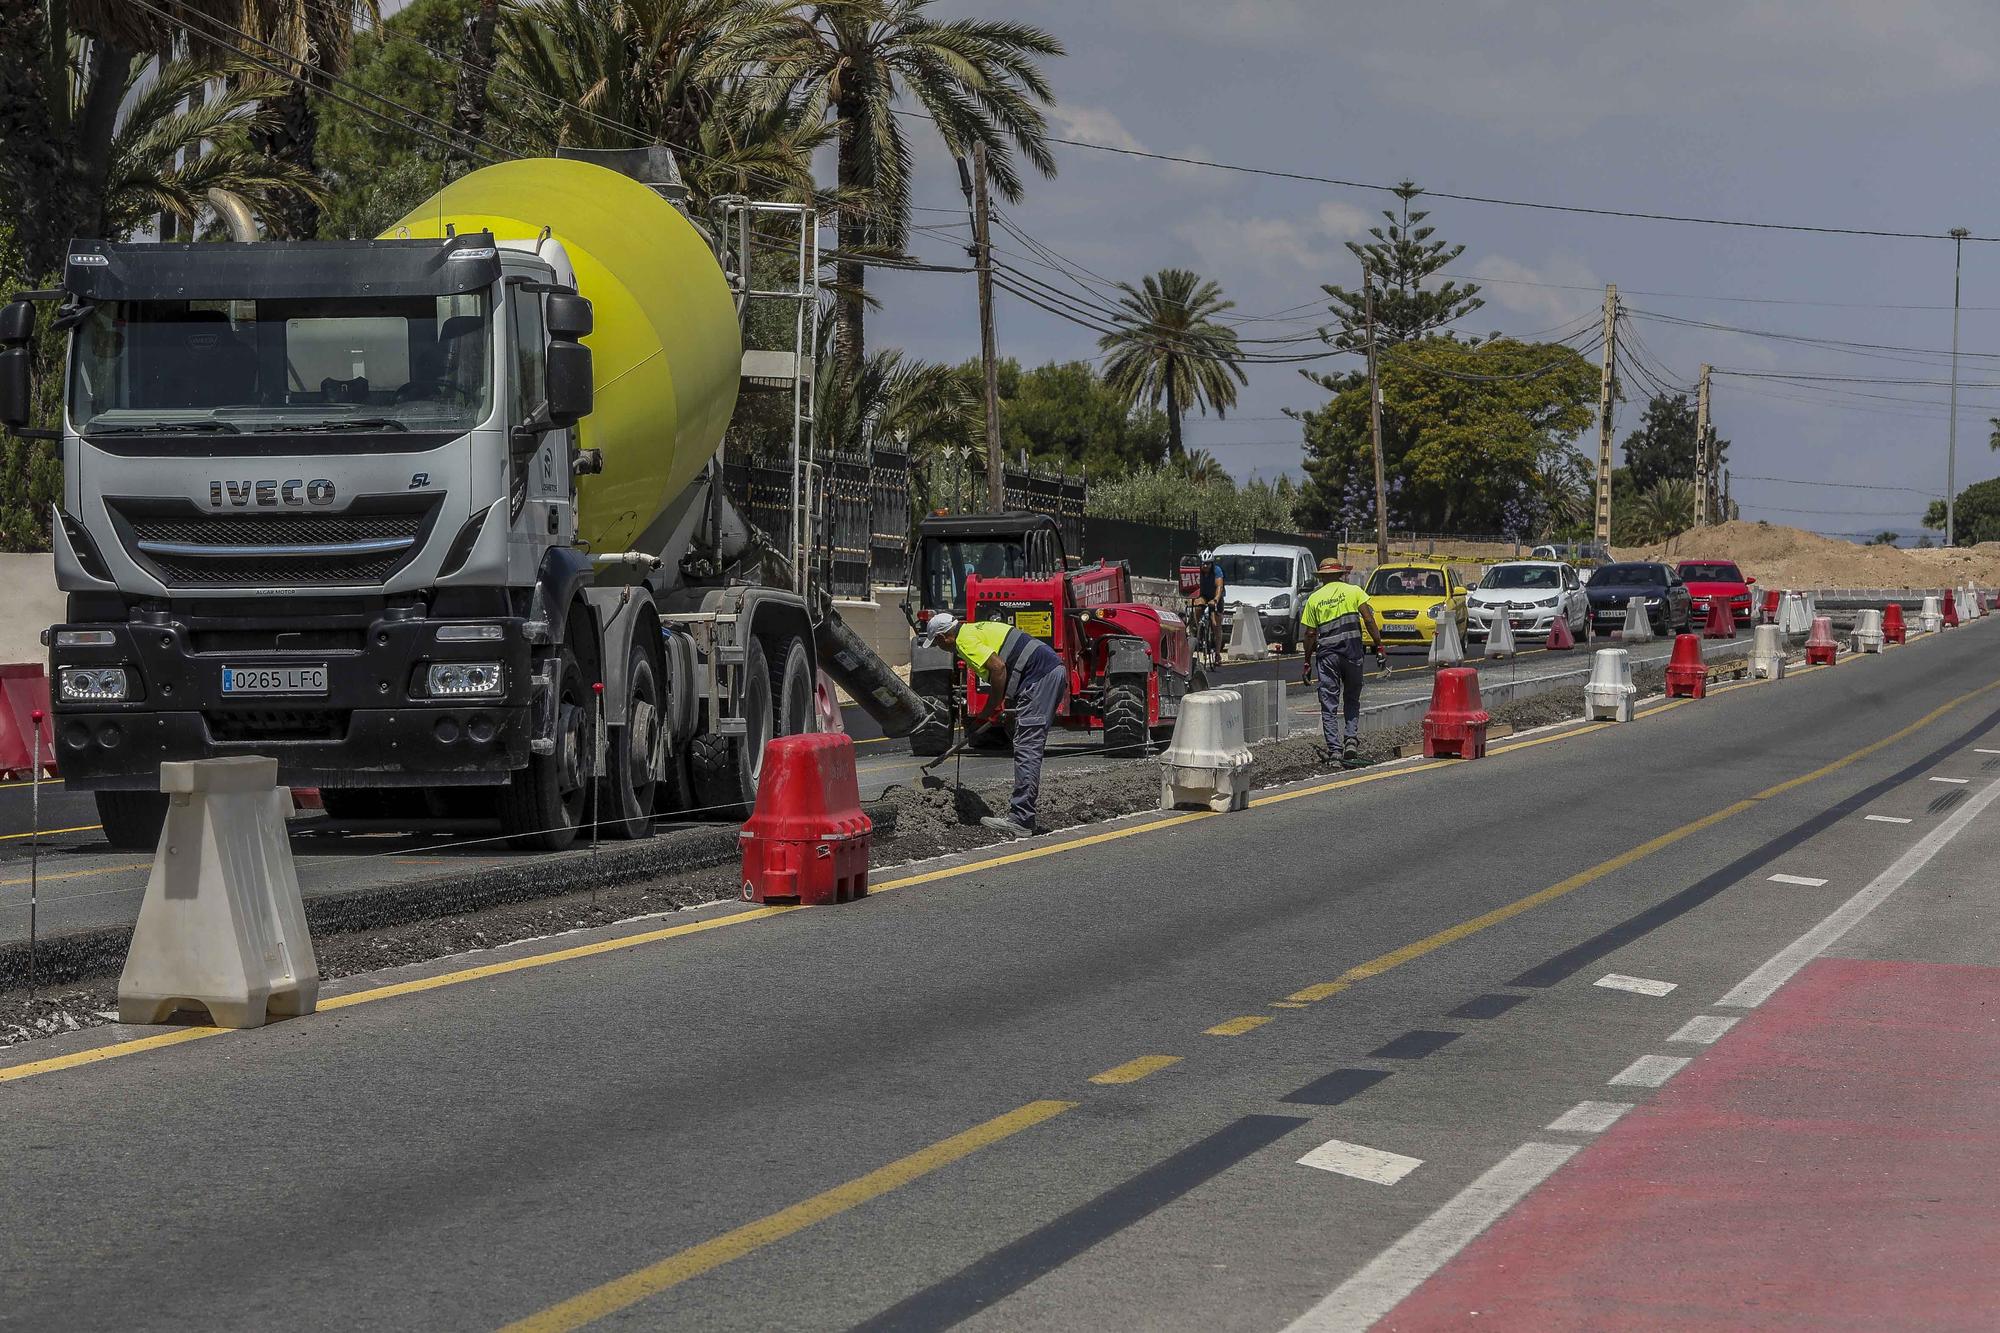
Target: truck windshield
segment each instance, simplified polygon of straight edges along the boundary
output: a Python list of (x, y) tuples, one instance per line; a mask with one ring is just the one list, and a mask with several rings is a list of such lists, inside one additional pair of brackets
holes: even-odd
[(1221, 567), (1226, 584), (1231, 587), (1267, 587), (1290, 588), (1294, 581), (1295, 561), (1290, 556), (1217, 553), (1216, 561)]
[(946, 610), (962, 615), (966, 602), (966, 578), (975, 574), (985, 578), (1025, 578), (1027, 573), (1026, 551), (1018, 538), (957, 540), (925, 536), (922, 547), (923, 575), (923, 609)]
[(296, 431), (465, 431), (485, 421), (492, 407), (490, 324), (485, 293), (436, 297), (110, 302), (97, 306), (78, 329), (72, 358), (71, 413), (79, 431), (141, 433), (150, 428), (261, 433)]

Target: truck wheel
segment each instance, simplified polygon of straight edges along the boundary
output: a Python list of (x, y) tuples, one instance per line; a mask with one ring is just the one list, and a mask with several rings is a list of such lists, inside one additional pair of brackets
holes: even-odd
[(699, 733), (690, 744), (689, 756), (690, 775), (698, 813), (707, 818), (744, 818), (754, 800), (763, 749), (773, 734), (773, 678), (762, 642), (752, 637), (746, 649), (740, 714), (747, 728), (742, 736), (724, 736), (709, 732)]
[(1110, 678), (1105, 692), (1103, 739), (1106, 750), (1124, 757), (1137, 757), (1144, 753), (1148, 745), (1147, 682), (1145, 677), (1127, 674)]
[(511, 845), (526, 850), (559, 851), (571, 845), (582, 825), (589, 788), (591, 705), (574, 647), (565, 642), (557, 659), (555, 749), (550, 755), (531, 754), (527, 767), (517, 771), (500, 795), (500, 821)]
[[(772, 737), (807, 734), (816, 728), (815, 685), (809, 651), (801, 638), (790, 638), (774, 665), (771, 678), (773, 711)], [(756, 758), (755, 770), (761, 772), (761, 752)]]
[(912, 755), (931, 757), (946, 753), (955, 738), (955, 720), (953, 714), (951, 677), (947, 674), (927, 672), (912, 679), (912, 688), (922, 701), (926, 712), (925, 720), (912, 732), (909, 738)]
[(635, 648), (627, 673), (629, 695), (626, 724), (609, 731), (605, 777), (599, 783), (598, 804), (601, 831), (610, 838), (641, 839), (651, 834), (657, 782), (652, 763), (653, 750), (662, 722), (661, 694), (652, 659), (643, 649)]
[(123, 850), (149, 850), (157, 848), (167, 813), (169, 797), (166, 793), (145, 791), (100, 791), (95, 794), (95, 802), (104, 834), (112, 847)]

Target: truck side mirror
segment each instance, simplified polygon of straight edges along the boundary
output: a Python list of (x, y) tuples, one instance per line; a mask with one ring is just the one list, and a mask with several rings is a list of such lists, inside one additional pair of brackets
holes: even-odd
[(557, 428), (570, 427), (592, 411), (594, 404), (592, 352), (578, 342), (557, 340), (550, 343), (547, 350), (546, 373), (546, 400), (548, 420)]
[(0, 425), (17, 430), (27, 426), (32, 412), (32, 368), (35, 312), (32, 302), (18, 300), (0, 308)]
[(595, 328), (593, 310), (589, 300), (577, 294), (553, 293), (546, 298), (544, 310), (545, 323), (550, 337), (555, 340), (575, 342), (591, 334)]

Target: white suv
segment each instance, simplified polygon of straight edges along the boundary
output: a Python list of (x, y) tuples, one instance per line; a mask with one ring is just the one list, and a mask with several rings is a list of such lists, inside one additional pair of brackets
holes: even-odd
[(1547, 638), (1557, 618), (1566, 621), (1578, 643), (1589, 637), (1589, 603), (1580, 577), (1573, 567), (1560, 561), (1528, 560), (1492, 565), (1468, 597), (1468, 637), (1482, 638), (1489, 634), (1496, 616), (1507, 615), (1517, 636)]

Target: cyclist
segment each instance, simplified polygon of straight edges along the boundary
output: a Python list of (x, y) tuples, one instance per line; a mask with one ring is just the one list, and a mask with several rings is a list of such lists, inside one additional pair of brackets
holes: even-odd
[(1191, 628), (1200, 623), (1207, 628), (1206, 646), (1211, 657), (1219, 659), (1222, 640), (1222, 606), (1226, 591), (1226, 580), (1221, 566), (1211, 551), (1203, 550), (1198, 555), (1200, 570), (1196, 593), (1192, 600)]

